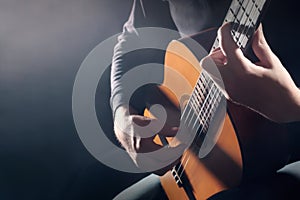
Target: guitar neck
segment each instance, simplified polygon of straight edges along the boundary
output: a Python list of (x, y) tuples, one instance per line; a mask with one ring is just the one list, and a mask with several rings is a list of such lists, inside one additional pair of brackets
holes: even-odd
[[(204, 143), (205, 138), (212, 138), (216, 135), (210, 135), (213, 131), (208, 131), (210, 127), (212, 127), (217, 124), (211, 124), (219, 108), (226, 103), (226, 99), (221, 90), (209, 73), (204, 70), (202, 70), (189, 99), (185, 106), (180, 119), (183, 123), (185, 128), (195, 137), (189, 151), (195, 155), (199, 156), (200, 149)], [(247, 50), (250, 41), (254, 32), (261, 21), (263, 15), (270, 1), (271, 0), (233, 0), (225, 18), (223, 23), (233, 22), (231, 33), (238, 46), (243, 50)], [(171, 173), (175, 180), (178, 187), (184, 187), (185, 190), (190, 199), (195, 199), (193, 193), (188, 181), (185, 180), (185, 167), (189, 161), (189, 157), (183, 157), (180, 163), (173, 168)], [(219, 47), (219, 41), (217, 37), (212, 47), (212, 50)]]
[[(223, 24), (230, 22), (232, 23), (232, 31), (231, 31), (233, 38), (238, 46), (244, 51), (248, 48), (249, 43), (256, 29), (260, 23), (265, 12), (269, 4), (270, 0), (233, 0), (228, 11), (224, 20)], [(219, 40), (217, 37), (213, 45), (212, 50), (219, 47)]]
[[(225, 98), (219, 87), (215, 83), (212, 79), (209, 74), (204, 71), (200, 76), (191, 96), (189, 101), (186, 107), (187, 113), (192, 113), (192, 116), (197, 116), (193, 118), (183, 115), (182, 118), (191, 118), (191, 120), (183, 120), (186, 121), (193, 121), (192, 125), (193, 124), (198, 124), (197, 129), (193, 127), (189, 127), (191, 131), (195, 132), (197, 136), (201, 134), (205, 136), (209, 126), (210, 122), (213, 117), (215, 112), (220, 104)], [(270, 0), (233, 0), (228, 11), (223, 23), (232, 22), (232, 28), (231, 32), (234, 39), (237, 44), (244, 52), (247, 48), (254, 32), (258, 26), (261, 21), (263, 14), (267, 8)], [(219, 48), (219, 40), (217, 37), (212, 48), (212, 49)], [(200, 143), (204, 141), (200, 137)], [(252, 53), (248, 51), (246, 54)], [(198, 127), (202, 127), (200, 131)], [(198, 146), (202, 146), (199, 143)]]

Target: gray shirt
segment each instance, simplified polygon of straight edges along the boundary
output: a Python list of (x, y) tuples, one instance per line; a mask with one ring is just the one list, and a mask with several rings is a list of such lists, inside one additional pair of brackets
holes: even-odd
[[(129, 17), (126, 23), (124, 24), (122, 34), (118, 38), (117, 44), (114, 49), (114, 54), (112, 59), (111, 80), (111, 105), (113, 114), (119, 106), (129, 101), (130, 96), (127, 96), (126, 91), (122, 82), (121, 77), (127, 72), (137, 66), (148, 63), (158, 63), (163, 64), (164, 58), (164, 51), (156, 49), (141, 49), (125, 53), (125, 52), (129, 45), (133, 45), (142, 44), (146, 38), (139, 34), (137, 28), (144, 27), (161, 27), (176, 30), (176, 27), (171, 17), (168, 3), (160, 0), (142, 1), (134, 0), (133, 6)], [(140, 91), (138, 100), (132, 106), (136, 108), (143, 107), (143, 92)]]

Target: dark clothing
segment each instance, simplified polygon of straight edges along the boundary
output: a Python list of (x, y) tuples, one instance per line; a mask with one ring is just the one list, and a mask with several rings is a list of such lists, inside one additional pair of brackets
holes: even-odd
[[(118, 38), (118, 42), (114, 50), (114, 54), (112, 63), (111, 78), (111, 106), (114, 113), (119, 106), (129, 101), (124, 91), (123, 85), (121, 82), (121, 77), (127, 72), (137, 66), (148, 63), (158, 63), (163, 64), (164, 58), (164, 52), (153, 49), (141, 49), (124, 53), (130, 49), (130, 44), (141, 44), (148, 38), (143, 38), (146, 36), (140, 35), (138, 28), (145, 27), (158, 27), (176, 30), (176, 27), (173, 21), (172, 21), (168, 5), (168, 3), (160, 0), (143, 1), (143, 4), (136, 0), (134, 0), (133, 6), (128, 21), (124, 25), (122, 34)], [(162, 15), (156, 13), (164, 13)], [(157, 42), (160, 42), (158, 37)], [(134, 107), (138, 107), (136, 104)]]
[[(137, 28), (142, 27), (161, 27), (176, 30), (175, 24), (171, 17), (170, 9), (167, 2), (160, 0), (146, 0), (142, 1), (134, 0), (132, 10), (129, 19), (124, 25), (122, 34), (119, 37), (117, 45), (115, 47), (112, 65), (111, 78), (111, 106), (114, 113), (119, 106), (129, 101), (122, 84), (121, 77), (127, 72), (135, 66), (147, 63), (163, 63), (164, 59), (164, 52), (155, 50), (143, 49), (124, 54), (127, 44), (134, 43), (139, 43), (143, 38), (139, 34)], [(210, 198), (211, 200), (224, 199), (281, 199), (285, 198), (292, 199), (292, 195), (295, 195), (298, 188), (300, 188), (299, 182), (300, 178), (299, 171), (300, 167), (300, 163), (296, 163), (288, 166), (275, 176), (271, 177), (267, 180), (258, 180), (257, 182), (241, 185), (240, 187), (219, 193)], [(157, 176), (152, 175), (132, 186), (118, 195), (117, 199), (165, 199), (166, 196), (161, 186)], [(291, 152), (293, 152), (292, 161), (295, 161), (300, 158), (299, 141), (300, 141), (299, 130), (299, 123), (296, 123), (291, 126), (291, 134), (293, 138), (299, 138), (291, 141)], [(144, 107), (137, 103), (133, 107)], [(298, 135), (293, 132), (298, 132)]]
[(160, 183), (160, 181), (159, 177), (153, 174), (151, 174), (128, 188), (115, 197), (114, 200), (166, 200), (168, 199)]

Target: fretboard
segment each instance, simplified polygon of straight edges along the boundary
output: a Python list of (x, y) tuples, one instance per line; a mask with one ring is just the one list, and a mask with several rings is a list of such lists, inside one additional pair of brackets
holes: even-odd
[(195, 133), (196, 137), (201, 134), (205, 134), (208, 130), (210, 121), (213, 115), (221, 101), (223, 97), (222, 93), (218, 87), (214, 82), (207, 72), (203, 71), (195, 86), (194, 90), (186, 106), (182, 116), (180, 120), (184, 120), (184, 123), (187, 128), (194, 133)]
[[(234, 39), (237, 44), (242, 50), (246, 49), (253, 34), (260, 22), (263, 13), (266, 9), (269, 2), (269, 0), (233, 0), (225, 18), (224, 23), (231, 22), (233, 23), (232, 28), (232, 35)], [(219, 47), (219, 41), (217, 37), (212, 49)]]
[[(188, 128), (195, 133), (198, 138), (201, 133), (205, 135), (209, 127), (210, 122), (215, 112), (221, 101), (224, 97), (220, 89), (217, 85), (212, 79), (209, 74), (204, 71), (201, 74), (191, 96), (187, 105), (183, 116), (182, 116), (186, 123), (185, 123)], [(233, 22), (232, 29), (231, 33), (234, 39), (237, 44), (242, 50), (246, 49), (249, 41), (250, 41), (253, 34), (260, 22), (262, 14), (266, 8), (268, 0), (233, 0), (225, 18), (224, 23)], [(213, 49), (219, 47), (219, 41), (217, 37), (212, 48)]]

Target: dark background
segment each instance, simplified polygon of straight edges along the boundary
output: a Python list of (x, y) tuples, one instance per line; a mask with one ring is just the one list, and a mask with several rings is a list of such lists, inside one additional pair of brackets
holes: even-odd
[[(74, 80), (81, 63), (86, 56), (95, 46), (108, 37), (120, 32), (123, 24), (128, 17), (132, 1), (127, 0), (0, 0), (0, 146), (0, 199), (111, 199), (116, 193), (142, 175), (135, 175), (118, 172), (106, 167), (92, 157), (83, 146), (77, 135), (73, 121), (71, 104), (72, 90)], [(298, 54), (299, 40), (299, 20), (300, 14), (294, 1), (289, 0), (283, 1), (273, 0), (264, 21), (266, 36), (272, 48), (276, 52), (299, 85), (300, 72), (300, 62)]]

